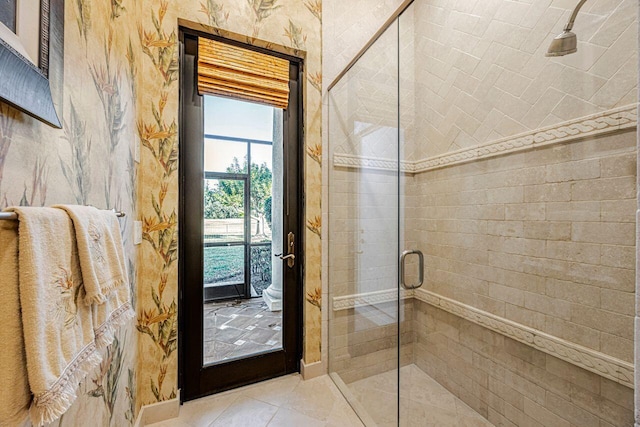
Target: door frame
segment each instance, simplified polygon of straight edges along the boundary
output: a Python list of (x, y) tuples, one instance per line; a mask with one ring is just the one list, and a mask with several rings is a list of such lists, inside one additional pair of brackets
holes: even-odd
[[(178, 331), (178, 357), (179, 361), (178, 384), (181, 402), (194, 399), (282, 375), (299, 371), (303, 345), (304, 232), (304, 116), (303, 101), (304, 63), (302, 58), (273, 51), (198, 30), (201, 26), (180, 21), (179, 32), (180, 98), (179, 107), (179, 182)], [(284, 113), (283, 135), (285, 164), (283, 169), (285, 186), (283, 248), (286, 247), (287, 232), (296, 233), (295, 253), (296, 261), (294, 268), (284, 268), (283, 289), (283, 349), (211, 366), (203, 367), (203, 309), (188, 309), (193, 306), (202, 307), (204, 303), (203, 292), (186, 286), (195, 274), (202, 278), (203, 255), (186, 258), (184, 254), (189, 243), (197, 239), (201, 246), (202, 227), (201, 222), (202, 202), (189, 201), (184, 195), (186, 182), (196, 179), (203, 181), (204, 176), (189, 175), (185, 166), (189, 160), (197, 162), (198, 151), (187, 147), (188, 134), (195, 131), (185, 124), (183, 78), (194, 65), (186, 63), (186, 43), (197, 43), (197, 37), (207, 38), (288, 60), (290, 66), (290, 95), (290, 106)], [(200, 223), (200, 237), (194, 232), (194, 220)], [(200, 131), (204, 136), (204, 128), (200, 125)], [(194, 68), (191, 75), (195, 78)]]

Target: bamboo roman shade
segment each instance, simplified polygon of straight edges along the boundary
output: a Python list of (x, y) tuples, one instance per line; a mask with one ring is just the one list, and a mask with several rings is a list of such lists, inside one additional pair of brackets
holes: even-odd
[(198, 45), (198, 89), (200, 94), (204, 94), (229, 97), (270, 105), (277, 108), (286, 109), (288, 104), (289, 90), (289, 61), (239, 47), (204, 38), (199, 38)]

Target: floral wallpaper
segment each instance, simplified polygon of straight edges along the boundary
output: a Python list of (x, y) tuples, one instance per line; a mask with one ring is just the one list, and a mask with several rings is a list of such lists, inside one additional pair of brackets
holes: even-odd
[[(63, 129), (53, 129), (0, 102), (0, 209), (12, 205), (44, 206), (59, 203), (88, 204), (101, 208), (113, 208), (124, 211), (128, 216), (120, 220), (133, 293), (135, 297), (137, 253), (132, 241), (132, 226), (137, 214), (137, 169), (133, 156), (137, 140), (135, 78), (127, 59), (129, 50), (141, 50), (135, 47), (137, 28), (139, 7), (131, 0), (112, 0), (105, 2), (94, 0), (66, 1), (65, 14), (65, 79), (63, 105), (58, 111), (63, 123)], [(104, 351), (102, 364), (85, 378), (78, 391), (78, 398), (69, 411), (52, 425), (57, 426), (84, 426), (90, 418), (96, 426), (131, 426), (135, 420), (137, 381), (136, 371), (138, 334), (132, 321), (131, 326), (120, 329), (113, 344)]]
[[(54, 426), (84, 426), (87, 419), (99, 420), (96, 425), (124, 426), (133, 424), (139, 408), (143, 405), (174, 398), (177, 394), (178, 244), (178, 120), (179, 100), (178, 63), (178, 17), (246, 36), (246, 42), (268, 47), (283, 46), (306, 56), (304, 69), (305, 173), (305, 254), (304, 359), (307, 364), (319, 361), (321, 353), (321, 127), (321, 0), (188, 0), (177, 2), (162, 0), (108, 0), (67, 0), (65, 7), (65, 71), (64, 104), (59, 112), (63, 120), (63, 130), (52, 129), (0, 102), (0, 208), (16, 204), (40, 206), (62, 203), (87, 204), (126, 211), (127, 216), (121, 220), (137, 317), (130, 327), (121, 329), (113, 345), (105, 351), (103, 363), (81, 383), (78, 400)], [(137, 219), (143, 222), (143, 242), (139, 247), (133, 244), (133, 221)], [(140, 164), (135, 161), (138, 147)]]
[(143, 94), (138, 111), (137, 128), (142, 145), (139, 202), (144, 242), (140, 252), (138, 329), (139, 335), (138, 392), (139, 404), (143, 405), (173, 398), (177, 393), (177, 286), (178, 130), (179, 89), (178, 74), (177, 23), (180, 18), (246, 36), (246, 42), (268, 47), (283, 46), (299, 52), (306, 50), (304, 95), (306, 158), (305, 162), (306, 226), (306, 247), (304, 327), (304, 359), (307, 364), (320, 360), (321, 296), (321, 163), (321, 2), (317, 0), (189, 0), (178, 2), (153, 0), (144, 2), (137, 32), (142, 58), (136, 59), (139, 71), (145, 78), (139, 79), (138, 88)]

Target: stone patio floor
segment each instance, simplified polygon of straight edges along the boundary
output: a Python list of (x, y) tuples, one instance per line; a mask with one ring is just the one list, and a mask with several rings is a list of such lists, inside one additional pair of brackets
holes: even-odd
[(261, 298), (239, 300), (204, 304), (204, 361), (205, 365), (238, 358), (246, 357), (254, 354), (281, 348), (282, 344), (282, 311), (271, 312)]

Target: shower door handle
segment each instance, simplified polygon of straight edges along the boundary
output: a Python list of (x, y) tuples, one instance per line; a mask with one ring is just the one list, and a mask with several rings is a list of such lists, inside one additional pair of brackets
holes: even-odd
[[(402, 253), (400, 260), (400, 281), (402, 286), (406, 289), (416, 289), (422, 286), (424, 279), (424, 257), (422, 252), (418, 250), (407, 250)], [(419, 280), (417, 284), (407, 285), (405, 282), (405, 261), (407, 256), (413, 254), (418, 255), (419, 261)]]

